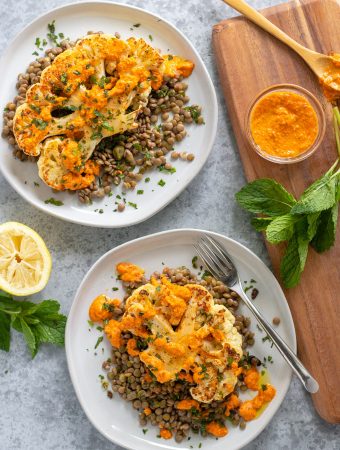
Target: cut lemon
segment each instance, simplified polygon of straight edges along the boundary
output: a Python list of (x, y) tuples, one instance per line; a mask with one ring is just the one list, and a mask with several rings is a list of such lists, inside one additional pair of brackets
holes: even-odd
[(40, 291), (45, 287), (49, 279), (52, 265), (51, 256), (42, 238), (33, 230), (25, 225), (15, 222), (8, 222), (0, 225), (0, 289), (16, 296), (22, 296), (31, 295)]

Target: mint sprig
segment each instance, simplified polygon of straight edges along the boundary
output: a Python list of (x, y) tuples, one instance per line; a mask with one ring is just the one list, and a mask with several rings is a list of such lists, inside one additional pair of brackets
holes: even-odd
[(66, 316), (59, 313), (60, 305), (56, 300), (45, 300), (40, 303), (36, 303), (25, 301), (16, 301), (9, 294), (0, 291), (0, 349), (8, 352), (10, 348), (11, 327), (23, 334), (33, 359), (34, 358), (41, 344), (46, 343), (57, 345), (64, 345), (64, 337), (66, 322)]
[[(340, 172), (339, 157), (328, 171), (306, 189), (297, 201), (283, 186), (272, 179), (259, 179), (244, 186), (236, 195), (237, 202), (246, 210), (261, 215), (252, 218), (251, 223), (257, 231), (264, 231), (267, 240), (274, 245), (283, 242), (288, 242), (280, 267), (281, 277), (284, 285), (289, 288), (298, 284), (306, 262), (308, 251), (310, 244), (317, 252), (321, 253), (331, 248), (335, 244), (338, 215), (338, 203), (340, 199)], [(338, 107), (334, 107), (333, 112), (336, 142), (340, 158), (340, 113)]]

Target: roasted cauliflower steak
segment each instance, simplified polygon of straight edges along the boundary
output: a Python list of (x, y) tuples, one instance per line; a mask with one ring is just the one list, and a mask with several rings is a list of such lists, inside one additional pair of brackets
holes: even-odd
[[(215, 304), (212, 296), (206, 288), (195, 284), (189, 284), (185, 286), (178, 286), (170, 283), (167, 279), (163, 278), (161, 283), (153, 282), (144, 285), (136, 289), (126, 302), (124, 315), (121, 322), (112, 321), (112, 325), (121, 331), (127, 330), (142, 339), (147, 348), (139, 352), (139, 358), (160, 383), (176, 380), (181, 372), (192, 373), (194, 385), (190, 390), (192, 397), (198, 401), (208, 403), (214, 400), (221, 400), (233, 390), (237, 380), (237, 363), (242, 356), (242, 337), (234, 326), (235, 319), (228, 309), (221, 305)], [(108, 328), (112, 333), (112, 328), (109, 323)], [(235, 362), (234, 367), (229, 361)]]
[(40, 82), (35, 84), (27, 91), (26, 100), (16, 111), (13, 127), (15, 137), (18, 145), (29, 156), (39, 156), (38, 166), (40, 178), (48, 185), (57, 190), (69, 189), (74, 190), (84, 188), (91, 185), (100, 169), (89, 159), (98, 143), (104, 138), (136, 127), (135, 119), (142, 108), (146, 105), (152, 88), (157, 88), (156, 83), (163, 79), (164, 74), (169, 72), (169, 76), (175, 76), (187, 71), (192, 63), (181, 58), (177, 61), (178, 69), (174, 68), (172, 63), (171, 71), (161, 54), (142, 39), (131, 38), (125, 41), (108, 34), (93, 34), (80, 39), (73, 48), (68, 49), (56, 57), (52, 64), (42, 71)]

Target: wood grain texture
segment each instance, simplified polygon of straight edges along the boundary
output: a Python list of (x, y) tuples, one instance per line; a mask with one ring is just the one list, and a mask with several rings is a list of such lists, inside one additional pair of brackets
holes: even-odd
[[(332, 122), (331, 107), (323, 97), (318, 82), (306, 64), (290, 49), (243, 17), (236, 17), (217, 24), (213, 30), (213, 43), (218, 68), (226, 102), (247, 179), (251, 181), (258, 178), (271, 177), (276, 179), (297, 196), (310, 184), (330, 167), (337, 157)], [(340, 423), (340, 391), (339, 387), (340, 369), (340, 239), (338, 226), (338, 242), (333, 249), (321, 255), (310, 249), (305, 271), (298, 287), (285, 291), (293, 316), (297, 334), (299, 356), (318, 381), (320, 385), (320, 391), (313, 396), (315, 407), (322, 418), (329, 422)], [(268, 162), (254, 152), (246, 139), (244, 122), (249, 105), (255, 96), (266, 87), (279, 83), (293, 83), (304, 87), (316, 95), (322, 104), (327, 116), (327, 131), (321, 146), (313, 156), (303, 162), (291, 165), (280, 165)], [(267, 18), (300, 43), (319, 52), (340, 51), (340, 5), (334, 0), (311, 0), (307, 1), (294, 1), (266, 9), (261, 11)], [(283, 251), (283, 247), (266, 244), (272, 261), (275, 273), (279, 278), (279, 264)]]

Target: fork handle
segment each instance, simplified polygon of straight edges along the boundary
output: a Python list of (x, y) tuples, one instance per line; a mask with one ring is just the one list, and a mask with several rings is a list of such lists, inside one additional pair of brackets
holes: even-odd
[(292, 350), (283, 340), (275, 330), (271, 326), (254, 305), (252, 301), (248, 297), (239, 283), (231, 288), (238, 293), (256, 318), (268, 335), (281, 354), (299, 378), (307, 391), (311, 393), (316, 393), (319, 389), (319, 385)]

